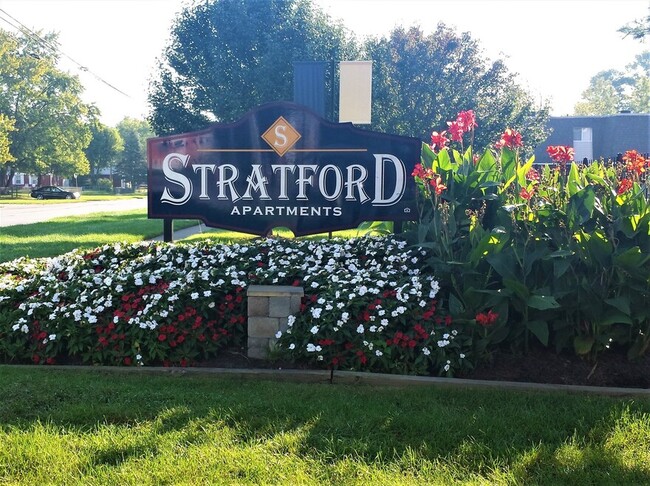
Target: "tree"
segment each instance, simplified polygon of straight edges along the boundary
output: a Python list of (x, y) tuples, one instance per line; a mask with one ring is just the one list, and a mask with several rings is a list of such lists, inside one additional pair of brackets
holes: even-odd
[(146, 121), (129, 118), (125, 118), (117, 125), (117, 129), (123, 141), (123, 150), (115, 168), (117, 174), (119, 175), (134, 187), (138, 184), (146, 182), (147, 178), (147, 169), (146, 144), (147, 138), (153, 137), (154, 135)]
[(508, 127), (525, 132), (527, 141), (531, 146), (545, 139), (544, 125), (548, 117), (548, 105), (536, 106), (529, 94), (516, 84), (514, 75), (510, 73), (502, 61), (488, 62), (476, 42), (468, 33), (458, 34), (441, 22), (432, 34), (426, 36), (419, 27), (396, 28), (386, 37), (369, 39), (365, 46), (367, 54), (373, 61), (373, 128), (382, 131), (418, 137), (428, 142), (432, 130), (440, 131), (446, 128), (446, 121), (455, 119), (459, 111), (474, 110), (480, 123), (475, 136), (475, 146), (483, 147), (492, 142)]
[(31, 37), (15, 35), (0, 30), (0, 114), (13, 120), (15, 129), (9, 133), (10, 145), (9, 149), (14, 162), (0, 161), (0, 186), (8, 186), (16, 172), (43, 174), (47, 173), (68, 176), (87, 173), (89, 169), (84, 150), (90, 141), (90, 131), (87, 125), (88, 106), (80, 100), (82, 88), (78, 78), (56, 69), (57, 55), (49, 46), (56, 42), (56, 36), (52, 34), (43, 35), (40, 42)]
[[(646, 36), (650, 35), (650, 14), (643, 19), (637, 19), (630, 23), (625, 26), (621, 27), (618, 31), (625, 34), (625, 36), (631, 35), (633, 39), (642, 40)], [(650, 12), (650, 6), (649, 9)]]
[(581, 101), (576, 104), (574, 110), (576, 115), (586, 116), (615, 114), (625, 110), (637, 113), (650, 113), (650, 51), (645, 51), (635, 57), (635, 61), (627, 65), (623, 71), (613, 69), (599, 72), (591, 78), (589, 87), (582, 94)]
[(124, 143), (119, 131), (115, 128), (109, 127), (94, 119), (90, 126), (90, 131), (93, 138), (85, 151), (89, 164), (91, 185), (96, 185), (97, 181), (97, 177), (102, 169), (108, 168), (112, 168), (118, 157), (124, 149)]
[(271, 101), (292, 99), (293, 62), (316, 60), (336, 61), (349, 58), (355, 53), (355, 44), (348, 38), (344, 28), (336, 23), (306, 0), (209, 0), (204, 3), (185, 8), (175, 22), (170, 42), (159, 65), (157, 76), (150, 86), (149, 99), (152, 109), (149, 120), (154, 131), (160, 135), (198, 129), (213, 121), (229, 122), (237, 119), (254, 106)]
[(14, 158), (11, 154), (9, 149), (11, 141), (10, 138), (10, 132), (14, 130), (14, 120), (0, 113), (0, 164), (6, 164), (12, 162)]

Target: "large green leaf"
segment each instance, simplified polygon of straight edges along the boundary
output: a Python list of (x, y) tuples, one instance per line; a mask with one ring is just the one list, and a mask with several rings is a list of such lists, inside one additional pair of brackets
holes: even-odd
[(605, 302), (619, 310), (621, 312), (629, 316), (631, 313), (630, 301), (629, 297), (625, 296), (621, 296), (614, 298), (606, 299)]
[(592, 336), (576, 336), (574, 339), (574, 349), (577, 355), (587, 355), (592, 349), (596, 339)]
[(435, 153), (433, 151), (429, 145), (423, 142), (421, 150), (421, 161), (424, 167), (431, 168), (433, 167), (433, 162), (436, 157)]
[(567, 215), (569, 226), (569, 228), (575, 231), (587, 222), (592, 216), (594, 208), (596, 196), (593, 186), (590, 185), (580, 190), (573, 193), (570, 198), (567, 205)]
[(631, 271), (638, 270), (636, 271), (642, 270), (642, 267), (649, 261), (650, 257), (647, 253), (643, 253), (639, 247), (635, 246), (626, 250), (626, 251), (613, 257), (614, 264)]
[(549, 332), (549, 327), (547, 322), (542, 320), (533, 320), (526, 323), (527, 329), (534, 335), (535, 335), (544, 346), (548, 346)]
[(531, 156), (526, 163), (517, 169), (517, 180), (518, 184), (522, 187), (526, 187), (527, 183), (526, 176), (531, 168), (535, 159), (534, 160), (534, 156)]
[(527, 301), (527, 305), (535, 309), (541, 310), (545, 310), (559, 308), (560, 305), (553, 296), (545, 295), (536, 295), (534, 294), (529, 297)]

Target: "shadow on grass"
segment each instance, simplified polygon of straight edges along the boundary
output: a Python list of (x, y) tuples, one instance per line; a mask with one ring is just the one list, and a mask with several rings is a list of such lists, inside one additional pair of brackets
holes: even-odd
[(237, 444), (281, 443), (288, 434), (301, 437), (293, 454), (330, 463), (352, 459), (366, 465), (380, 463), (392, 471), (402, 468), (447, 465), (465, 480), (492, 477), (496, 471), (513, 481), (531, 484), (649, 484), (650, 403), (630, 400), (576, 395), (422, 388), (386, 388), (321, 384), (301, 384), (178, 374), (165, 376), (147, 373), (95, 372), (0, 366), (0, 388), (6, 391), (0, 406), (0, 424), (27, 431), (42, 421), (67, 431), (92, 431), (105, 425), (126, 429), (148, 423), (147, 432), (134, 443), (116, 444), (95, 450), (93, 463), (114, 467), (129, 458), (157, 455), (157, 438), (172, 434), (185, 447), (206, 441), (204, 430), (228, 430)]

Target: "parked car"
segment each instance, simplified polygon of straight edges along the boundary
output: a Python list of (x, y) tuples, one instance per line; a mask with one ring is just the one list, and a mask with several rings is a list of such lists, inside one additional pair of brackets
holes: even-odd
[(67, 191), (57, 186), (42, 186), (31, 191), (31, 197), (41, 200), (46, 199), (77, 199), (81, 196), (79, 192)]

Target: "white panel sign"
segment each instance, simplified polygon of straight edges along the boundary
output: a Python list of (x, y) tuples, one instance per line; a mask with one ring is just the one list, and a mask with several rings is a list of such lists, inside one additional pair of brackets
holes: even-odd
[(350, 122), (358, 124), (371, 124), (372, 82), (372, 61), (342, 61), (340, 65), (339, 122)]

